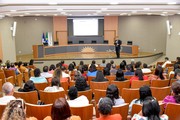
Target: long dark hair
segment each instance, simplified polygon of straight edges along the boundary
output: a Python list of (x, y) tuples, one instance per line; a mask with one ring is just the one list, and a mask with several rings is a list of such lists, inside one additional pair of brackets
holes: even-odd
[(176, 82), (172, 83), (172, 90), (174, 94), (174, 98), (176, 102), (176, 103), (180, 103), (180, 83), (179, 82)]
[(109, 85), (106, 91), (106, 97), (108, 97), (112, 100), (113, 104), (114, 106), (115, 104), (114, 99), (118, 99), (119, 97), (119, 91), (116, 85), (112, 84), (110, 85)]
[(135, 77), (136, 75), (139, 79), (140, 80), (144, 80), (143, 75), (144, 77), (142, 70), (140, 69), (136, 69), (135, 73)]
[(149, 100), (145, 100), (143, 104), (142, 111), (143, 116), (147, 117), (148, 119), (149, 120), (160, 120), (159, 114), (160, 112), (160, 107), (157, 100), (153, 99), (152, 97), (150, 98), (148, 97), (147, 99)]
[(160, 66), (159, 66), (155, 69), (155, 73), (154, 74), (159, 77), (159, 78), (163, 80), (164, 79), (163, 72), (163, 68)]
[(139, 99), (142, 104), (144, 102), (146, 97), (152, 97), (152, 93), (150, 87), (145, 85), (145, 86), (140, 87), (139, 91), (140, 99), (139, 97), (138, 101)]
[(116, 81), (124, 81), (125, 80), (124, 76), (124, 72), (120, 69), (118, 69), (116, 73)]
[(101, 81), (105, 80), (104, 79), (104, 76), (102, 71), (98, 70), (96, 76), (96, 78), (95, 79), (100, 82)]

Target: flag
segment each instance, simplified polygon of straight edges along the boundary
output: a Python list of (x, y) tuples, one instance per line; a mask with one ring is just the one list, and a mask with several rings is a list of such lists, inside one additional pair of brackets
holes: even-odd
[(43, 32), (42, 37), (42, 44), (46, 42), (45, 34)]

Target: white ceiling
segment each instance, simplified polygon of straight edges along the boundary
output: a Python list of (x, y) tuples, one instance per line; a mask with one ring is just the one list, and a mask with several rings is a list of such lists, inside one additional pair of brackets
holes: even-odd
[(26, 16), (118, 16), (122, 15), (126, 16), (135, 15), (159, 15), (166, 16), (171, 15), (180, 14), (180, 0), (0, 0), (0, 17), (19, 16), (21, 17)]

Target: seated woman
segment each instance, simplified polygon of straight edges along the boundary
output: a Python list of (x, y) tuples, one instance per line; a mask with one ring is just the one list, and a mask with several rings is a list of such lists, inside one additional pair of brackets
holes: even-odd
[(155, 70), (154, 74), (150, 75), (148, 79), (151, 80), (162, 80), (167, 79), (165, 75), (164, 73), (163, 75), (163, 68), (161, 66), (157, 66), (157, 68)]
[(144, 75), (143, 74), (141, 69), (136, 69), (135, 74), (136, 75), (130, 78), (130, 82), (134, 81), (135, 80), (148, 80), (148, 76)]
[(61, 87), (59, 86), (61, 86), (60, 83), (59, 79), (57, 78), (52, 78), (51, 85), (51, 87), (46, 87), (44, 90), (44, 91), (49, 92), (55, 92), (59, 91), (63, 91), (65, 90)]
[(110, 74), (110, 69), (107, 67), (106, 66), (103, 70), (104, 77), (105, 76), (109, 76)]
[(53, 104), (51, 111), (51, 116), (47, 116), (47, 117), (43, 119), (45, 120), (80, 120), (82, 119), (78, 116), (71, 115), (71, 111), (69, 106), (65, 98), (58, 98), (58, 100), (57, 98)]
[(111, 115), (111, 111), (113, 107), (113, 103), (111, 99), (107, 97), (102, 98), (99, 102), (98, 107), (99, 114), (100, 112), (100, 117), (95, 120), (122, 120), (122, 118), (120, 114), (115, 114)]
[(121, 69), (118, 69), (117, 73), (116, 71), (116, 77), (115, 81), (124, 81), (128, 79), (124, 78), (124, 73)]
[(105, 78), (102, 72), (103, 71), (97, 71), (96, 77), (92, 79), (92, 81), (97, 82), (102, 82), (107, 81), (109, 80)]
[(151, 97), (147, 97), (143, 104), (142, 109), (139, 114), (134, 114), (134, 117), (133, 115), (132, 120), (168, 120), (168, 116), (164, 114), (162, 116), (158, 115), (160, 114), (160, 107), (158, 101), (154, 99)]
[(37, 91), (37, 89), (36, 89), (33, 81), (29, 80), (24, 84), (24, 87), (23, 88), (19, 88), (18, 91), (20, 92), (24, 92)]
[(75, 87), (76, 87), (78, 91), (82, 91), (89, 90), (90, 89), (89, 84), (88, 86), (86, 80), (82, 77), (78, 77), (75, 82)]
[(36, 68), (34, 71), (34, 77), (30, 77), (30, 81), (31, 80), (35, 83), (47, 83), (47, 81), (45, 77), (41, 77), (40, 74), (41, 72), (39, 68)]
[[(180, 68), (179, 64), (174, 64), (174, 68), (172, 72), (171, 70), (169, 73), (169, 78), (171, 79), (177, 78), (176, 77), (176, 75), (175, 75), (176, 71), (176, 70), (180, 69)], [(171, 78), (171, 75), (175, 76), (174, 77)]]
[(125, 103), (124, 98), (123, 100), (121, 96), (119, 96), (119, 91), (116, 85), (112, 84), (110, 85), (109, 85), (106, 91), (106, 97), (108, 97), (112, 100), (113, 104), (113, 106), (117, 106), (122, 104)]
[(140, 86), (139, 92), (140, 98), (137, 98), (133, 100), (132, 101), (129, 106), (129, 114), (131, 114), (133, 104), (143, 104), (144, 100), (145, 102), (146, 97), (152, 97), (152, 93), (150, 87), (148, 86), (142, 86), (141, 88)]
[(177, 82), (173, 82), (171, 87), (172, 91), (172, 94), (165, 97), (163, 101), (164, 104), (165, 102), (165, 108), (167, 104), (170, 103), (176, 103), (180, 104), (180, 82), (176, 81)]
[(51, 74), (53, 74), (55, 69), (56, 68), (54, 64), (51, 64), (49, 68), (49, 71), (47, 71)]
[(92, 63), (87, 74), (87, 76), (96, 76), (97, 70), (95, 65), (93, 64)]
[(18, 99), (14, 100), (11, 100), (7, 105), (4, 111), (2, 116), (2, 120), (38, 120), (34, 117), (26, 118), (25, 104), (23, 100), (24, 99)]

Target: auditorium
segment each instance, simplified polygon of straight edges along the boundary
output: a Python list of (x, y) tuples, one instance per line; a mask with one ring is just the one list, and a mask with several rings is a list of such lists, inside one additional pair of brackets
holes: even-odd
[[(29, 1), (19, 0), (0, 0), (0, 117), (3, 119), (16, 119), (49, 120), (63, 119), (82, 120), (143, 120), (155, 118), (155, 120), (180, 120), (180, 55), (178, 51), (180, 43), (180, 0), (33, 0)], [(18, 113), (10, 111), (11, 109), (19, 111)]]

